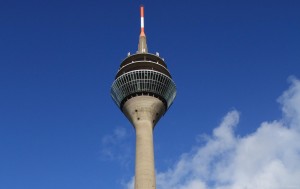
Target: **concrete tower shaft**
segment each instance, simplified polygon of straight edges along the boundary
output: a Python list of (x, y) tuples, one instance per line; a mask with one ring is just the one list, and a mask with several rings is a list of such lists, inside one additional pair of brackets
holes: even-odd
[(165, 106), (162, 101), (152, 96), (138, 96), (128, 100), (123, 107), (123, 112), (133, 125), (135, 129), (136, 133), (136, 147), (135, 170), (135, 189), (156, 189), (155, 172), (154, 154), (153, 139), (153, 130), (155, 125), (158, 121), (165, 111)]
[(136, 54), (130, 55), (123, 60), (117, 73), (111, 89), (111, 96), (117, 105), (132, 124), (134, 126), (136, 133), (136, 149), (135, 172), (135, 189), (156, 189), (155, 176), (154, 156), (153, 137), (153, 131), (155, 126), (160, 119), (167, 111), (170, 106), (171, 106), (176, 95), (176, 87), (170, 73), (164, 60), (157, 53), (156, 55), (148, 53), (148, 51), (144, 29), (144, 7), (141, 5), (141, 32), (139, 38), (138, 50)]

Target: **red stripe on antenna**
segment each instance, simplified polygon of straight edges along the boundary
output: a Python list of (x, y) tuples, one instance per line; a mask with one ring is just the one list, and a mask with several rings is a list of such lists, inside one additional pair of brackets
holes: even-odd
[(141, 17), (144, 17), (144, 6), (142, 4), (140, 8)]

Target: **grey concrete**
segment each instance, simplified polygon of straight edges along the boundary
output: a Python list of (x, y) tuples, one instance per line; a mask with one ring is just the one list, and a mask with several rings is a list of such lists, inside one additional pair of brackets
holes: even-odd
[(136, 149), (135, 172), (135, 189), (156, 189), (155, 173), (154, 158), (153, 135), (153, 130), (155, 125), (164, 113), (166, 111), (163, 103), (158, 99), (154, 97), (150, 96), (138, 96), (130, 99), (124, 104), (123, 108), (123, 112), (133, 125), (136, 131)]
[(146, 40), (146, 36), (141, 36), (139, 37), (138, 52), (136, 53), (148, 53), (148, 50)]

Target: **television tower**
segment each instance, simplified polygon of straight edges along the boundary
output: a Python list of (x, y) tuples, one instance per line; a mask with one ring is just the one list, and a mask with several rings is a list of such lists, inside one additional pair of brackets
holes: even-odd
[(153, 131), (156, 124), (159, 120), (167, 111), (171, 105), (176, 95), (176, 87), (171, 75), (163, 58), (159, 57), (158, 53), (154, 54), (148, 53), (148, 51), (144, 29), (144, 7), (140, 6), (141, 18), (141, 32), (139, 37), (138, 50), (135, 54), (131, 55), (128, 52), (128, 55), (122, 62), (117, 73), (111, 89), (111, 96), (120, 109), (133, 125), (136, 132), (136, 148), (135, 171), (135, 189), (156, 189), (154, 158), (153, 141)]

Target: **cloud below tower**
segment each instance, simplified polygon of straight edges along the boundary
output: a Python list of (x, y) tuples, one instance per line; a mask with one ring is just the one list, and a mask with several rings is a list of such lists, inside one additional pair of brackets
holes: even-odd
[[(170, 188), (175, 189), (296, 189), (300, 188), (300, 142), (300, 81), (295, 78), (290, 78), (291, 85), (278, 100), (282, 107), (282, 118), (272, 121), (266, 121), (262, 123), (257, 127), (256, 131), (245, 136), (238, 136), (234, 131), (238, 124), (240, 116), (238, 111), (234, 110), (227, 113), (222, 120), (219, 126), (214, 129), (211, 135), (205, 137), (205, 142), (196, 146), (190, 151), (181, 155), (176, 163), (166, 171), (158, 172), (156, 176), (157, 182), (157, 188), (164, 189)], [(133, 189), (133, 180), (127, 183), (126, 189)]]

